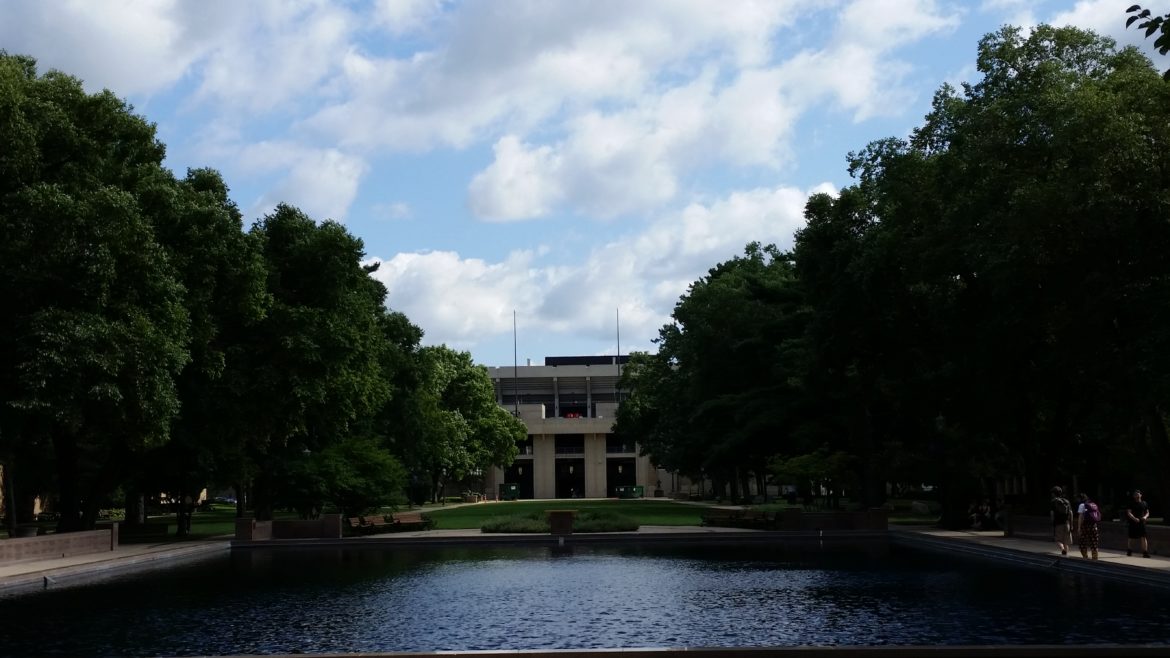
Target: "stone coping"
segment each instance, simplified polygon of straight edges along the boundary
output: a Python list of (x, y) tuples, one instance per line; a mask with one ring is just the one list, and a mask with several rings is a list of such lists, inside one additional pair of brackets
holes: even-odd
[(672, 530), (602, 533), (576, 533), (569, 535), (506, 533), (483, 533), (473, 530), (441, 535), (433, 531), (414, 533), (398, 533), (337, 539), (302, 539), (249, 541), (232, 540), (232, 549), (375, 547), (385, 548), (429, 546), (560, 546), (674, 544), (765, 543), (805, 543), (827, 541), (833, 542), (887, 540), (887, 530), (766, 531), (733, 529), (709, 529), (689, 528)]
[[(1094, 576), (1129, 583), (1170, 589), (1170, 561), (1155, 559), (1128, 558), (1103, 554), (1099, 560), (1087, 560), (1081, 557), (1076, 546), (1071, 547), (1069, 556), (1056, 555), (1054, 543), (1029, 540), (1015, 540), (992, 535), (954, 533), (944, 534), (910, 530), (890, 529), (890, 539), (895, 543), (947, 553), (1000, 562), (1009, 562), (1026, 566)], [(1165, 647), (1166, 655), (1170, 655), (1170, 647)]]
[(476, 651), (398, 652), (342, 654), (313, 654), (320, 658), (351, 658), (358, 656), (365, 658), (453, 658), (486, 658), (506, 656), (529, 658), (666, 658), (670, 656), (683, 656), (690, 658), (862, 658), (905, 656), (911, 658), (1127, 658), (1165, 657), (1170, 651), (1169, 645), (1088, 645), (1082, 646), (1060, 645), (982, 645), (978, 646), (873, 646), (682, 648), (599, 649), (571, 650), (498, 650)]

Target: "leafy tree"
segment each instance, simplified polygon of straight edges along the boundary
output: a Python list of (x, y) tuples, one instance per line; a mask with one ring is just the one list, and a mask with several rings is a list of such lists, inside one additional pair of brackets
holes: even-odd
[(347, 437), (326, 447), (321, 453), (302, 452), (300, 456), (291, 455), (281, 462), (284, 472), (278, 480), (279, 491), (275, 496), (280, 502), (297, 510), (303, 518), (314, 518), (327, 503), (346, 516), (357, 516), (369, 510), (398, 503), (402, 498), (406, 483), (406, 473), (399, 461), (374, 438)]
[(6, 302), (6, 320), (0, 328), (0, 387), (4, 410), (0, 414), (0, 437), (12, 471), (22, 469), (14, 456), (41, 458), (51, 451), (56, 469), (62, 532), (92, 526), (99, 506), (121, 477), (120, 469), (132, 455), (165, 441), (179, 404), (174, 378), (189, 358), (186, 352), (188, 317), (182, 302), (183, 290), (165, 251), (157, 241), (150, 209), (140, 204), (140, 194), (166, 178), (162, 166), (164, 151), (151, 126), (111, 93), (86, 94), (79, 80), (54, 71), (38, 77), (33, 59), (0, 53), (0, 278), (0, 294)]
[(527, 438), (526, 429), (522, 422), (496, 404), (494, 389), (485, 367), (474, 365), (468, 352), (456, 352), (445, 346), (425, 347), (418, 352), (419, 366), (415, 372), (420, 376), (419, 386), (409, 398), (403, 425), (394, 442), (402, 460), (415, 478), (426, 478), (433, 496), (438, 496), (445, 482), (460, 480), (490, 467), (511, 464), (518, 452), (517, 444)]
[(350, 435), (354, 424), (373, 415), (386, 401), (390, 388), (383, 375), (381, 359), (386, 345), (380, 323), (384, 313), (385, 288), (369, 276), (370, 269), (362, 266), (363, 245), (340, 225), (329, 220), (319, 225), (305, 214), (289, 206), (280, 205), (252, 229), (265, 263), (268, 294), (272, 297), (272, 305), (263, 320), (228, 349), (228, 358), (239, 364), (238, 375), (232, 377), (233, 392), (250, 405), (235, 427), (237, 440), (244, 446), (253, 483), (257, 519), (270, 518), (282, 462), (306, 449), (315, 454)]
[[(1154, 47), (1164, 56), (1170, 53), (1170, 13), (1161, 16), (1152, 14), (1150, 10), (1145, 9), (1136, 4), (1129, 7), (1125, 13), (1134, 14), (1125, 20), (1127, 29), (1137, 22), (1138, 29), (1145, 30), (1145, 37), (1148, 38), (1160, 32), (1154, 42)], [(1170, 68), (1163, 75), (1164, 79), (1170, 82)]]
[(731, 498), (748, 489), (747, 479), (754, 477), (761, 491), (766, 480), (768, 458), (792, 445), (790, 433), (801, 403), (798, 358), (803, 321), (801, 296), (789, 258), (772, 246), (748, 245), (743, 256), (718, 265), (693, 285), (674, 308), (674, 323), (661, 328), (657, 356), (639, 355), (626, 370), (622, 387), (634, 392), (620, 410), (615, 431), (637, 440), (656, 463), (694, 477), (711, 476), (719, 490), (728, 485)]
[[(228, 362), (229, 348), (253, 329), (265, 314), (268, 303), (264, 268), (254, 237), (243, 233), (241, 214), (228, 196), (228, 188), (218, 173), (210, 169), (189, 170), (186, 179), (177, 183), (166, 178), (139, 196), (144, 204), (152, 207), (157, 233), (186, 289), (184, 299), (191, 321), (189, 350), (192, 358), (177, 380), (181, 409), (172, 426), (170, 443), (160, 448), (143, 470), (154, 482), (141, 482), (128, 501), (128, 521), (140, 491), (167, 491), (178, 501), (193, 499), (218, 475), (225, 482), (233, 482), (236, 447), (230, 444), (231, 426), (241, 417), (241, 400), (224, 384), (238, 364)], [(183, 534), (186, 525), (180, 524), (178, 533)]]

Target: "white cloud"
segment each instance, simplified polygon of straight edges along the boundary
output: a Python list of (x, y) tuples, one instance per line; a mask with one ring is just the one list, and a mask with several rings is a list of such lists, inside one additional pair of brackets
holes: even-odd
[(447, 45), (401, 57), (368, 58), (370, 67), (357, 73), (346, 71), (347, 97), (319, 112), (305, 123), (306, 127), (341, 143), (405, 150), (425, 150), (441, 145), (462, 148), (488, 135), (492, 140), (509, 133), (524, 135), (564, 111), (572, 115), (598, 102), (630, 102), (655, 91), (662, 73), (689, 77), (699, 57), (734, 68), (764, 64), (770, 55), (774, 30), (795, 20), (804, 3), (742, 2), (716, 7), (709, 2), (662, 0), (632, 3), (608, 0), (588, 3), (481, 3), (462, 6), (450, 19), (443, 35)]
[(419, 29), (440, 15), (443, 7), (443, 0), (376, 0), (374, 7), (374, 20), (375, 24), (388, 30), (391, 34), (402, 35)]
[(960, 23), (958, 14), (943, 12), (934, 0), (856, 0), (840, 14), (835, 36), (824, 49), (802, 51), (781, 66), (783, 84), (789, 88), (801, 90), (804, 108), (826, 98), (834, 100), (841, 108), (853, 112), (855, 122), (875, 117), (900, 114), (915, 97), (915, 93), (902, 84), (903, 78), (913, 67), (889, 54), (901, 46), (929, 36), (953, 30)]
[[(490, 263), (448, 251), (400, 254), (385, 260), (374, 275), (389, 288), (389, 304), (425, 329), (428, 344), (444, 343), (464, 348), (512, 330), (512, 309), (526, 309), (526, 315), (547, 334), (583, 334), (602, 342), (613, 336), (612, 309), (621, 308), (622, 330), (630, 345), (648, 345), (688, 286), (716, 263), (738, 255), (749, 241), (757, 241), (791, 247), (794, 230), (803, 224), (803, 208), (809, 192), (786, 186), (739, 191), (708, 204), (694, 203), (658, 218), (641, 234), (597, 245), (576, 265), (538, 266), (534, 252), (516, 252), (500, 263)], [(812, 192), (834, 192), (836, 188), (826, 183), (813, 188)]]
[(521, 144), (516, 136), (505, 137), (496, 144), (494, 162), (476, 176), (469, 187), (469, 205), (478, 217), (493, 219), (525, 219), (550, 214), (559, 201), (592, 216), (607, 217), (654, 209), (676, 198), (681, 174), (716, 161), (777, 168), (786, 161), (786, 143), (797, 113), (779, 92), (779, 73), (767, 70), (746, 70), (721, 88), (716, 85), (717, 74), (712, 68), (689, 82), (643, 98), (631, 106), (613, 112), (587, 111), (564, 123), (569, 136), (554, 145), (536, 146)]
[(409, 219), (413, 217), (413, 211), (407, 202), (395, 202), (388, 204), (376, 204), (373, 209), (378, 216), (391, 220), (396, 220)]
[(154, 93), (176, 82), (192, 63), (208, 51), (213, 44), (191, 38), (176, 9), (177, 0), (87, 2), (74, 0), (62, 2), (2, 3), (4, 19), (0, 21), (0, 44), (11, 53), (26, 54), (37, 58), (42, 69), (55, 68), (84, 79), (88, 90), (113, 89), (118, 95)]
[(368, 167), (363, 159), (332, 149), (315, 149), (289, 142), (262, 142), (244, 147), (238, 155), (237, 165), (243, 173), (253, 175), (277, 172), (284, 175), (263, 197), (257, 200), (253, 210), (258, 214), (267, 212), (278, 203), (285, 202), (300, 208), (317, 220), (331, 219), (343, 221), (357, 193), (357, 188)]
[(325, 97), (341, 92), (339, 88), (332, 90), (327, 83), (346, 66), (351, 47), (351, 37), (358, 24), (357, 19), (340, 5), (317, 1), (284, 2), (277, 0), (262, 2), (237, 3), (230, 5), (231, 17), (223, 22), (225, 36), (209, 54), (201, 67), (201, 82), (195, 97), (199, 100), (251, 112), (289, 111), (288, 106), (306, 102), (313, 108)]
[(518, 137), (509, 135), (500, 139), (494, 146), (495, 159), (491, 166), (477, 174), (469, 184), (469, 202), (472, 212), (482, 218), (503, 220), (526, 219), (547, 214), (562, 195), (558, 174), (560, 170), (560, 158), (554, 155), (550, 147), (531, 148), (521, 143)]
[(1048, 22), (1056, 27), (1069, 25), (1091, 30), (1114, 39), (1121, 45), (1137, 45), (1149, 54), (1155, 52), (1144, 37), (1144, 32), (1132, 27), (1126, 30), (1125, 22), (1130, 15), (1123, 12), (1130, 3), (1119, 3), (1112, 0), (1078, 0), (1071, 10), (1060, 12), (1051, 17)]

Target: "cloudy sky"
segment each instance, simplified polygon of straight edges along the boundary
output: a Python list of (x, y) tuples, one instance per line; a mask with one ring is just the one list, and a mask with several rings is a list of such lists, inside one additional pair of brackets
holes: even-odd
[(425, 329), (425, 342), (468, 350), (483, 365), (507, 365), (513, 359), (513, 310), (517, 318), (519, 359), (539, 364), (546, 355), (615, 353), (619, 314), (621, 352), (647, 348), (688, 284), (753, 240), (790, 247), (807, 194), (846, 186), (845, 155), (877, 138), (905, 135), (920, 122), (938, 85), (973, 80), (976, 43), (1001, 25), (1072, 24), (1097, 30), (1127, 44), (1142, 44), (1139, 33), (1124, 30), (1126, 0), (709, 0), (476, 1), (406, 0), (343, 2), (276, 0), (0, 0), (0, 47), (82, 78), (89, 90), (111, 89), (157, 125), (174, 171), (206, 165), (222, 170), (250, 223), (284, 200), (320, 219), (337, 219), (364, 240), (369, 259), (382, 262), (376, 276), (389, 287), (389, 304)]

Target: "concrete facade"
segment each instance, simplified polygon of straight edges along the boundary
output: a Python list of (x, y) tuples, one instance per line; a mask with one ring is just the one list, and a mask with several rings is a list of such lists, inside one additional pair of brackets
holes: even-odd
[(514, 463), (506, 468), (496, 468), (485, 474), (485, 489), (489, 496), (495, 495), (501, 483), (519, 483), (523, 498), (614, 497), (616, 486), (642, 485), (645, 497), (653, 497), (661, 484), (663, 496), (673, 495), (669, 485), (676, 480), (655, 466), (648, 457), (639, 456), (639, 447), (634, 443), (622, 445), (612, 432), (617, 410), (625, 394), (618, 388), (623, 358), (613, 357), (550, 357), (545, 365), (505, 366), (487, 368), (495, 389), (497, 403), (520, 418), (527, 428), (528, 439)]

